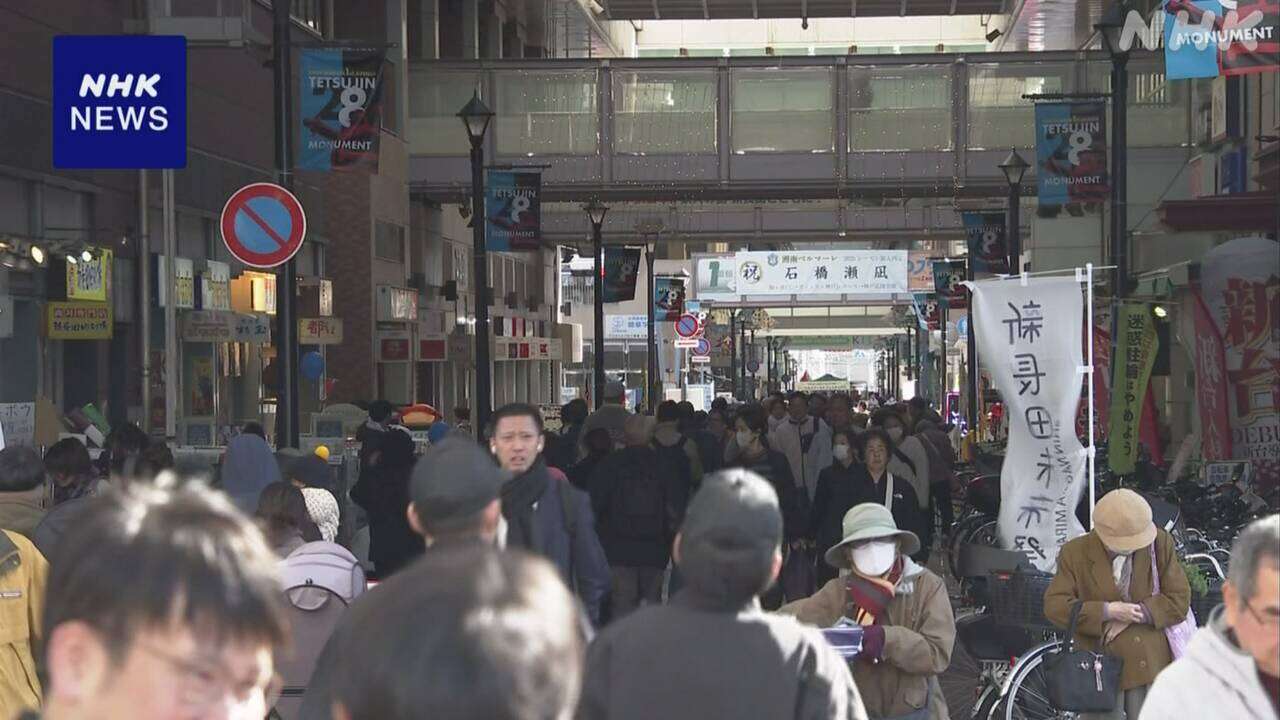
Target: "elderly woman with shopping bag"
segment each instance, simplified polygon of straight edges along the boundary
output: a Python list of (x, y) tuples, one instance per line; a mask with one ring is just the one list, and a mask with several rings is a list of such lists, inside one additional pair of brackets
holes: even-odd
[(1080, 605), (1075, 626), (1075, 645), (1119, 658), (1122, 664), (1114, 711), (1080, 714), (1081, 720), (1136, 720), (1156, 676), (1175, 659), (1174, 652), (1189, 618), (1190, 589), (1170, 534), (1154, 525), (1150, 504), (1140, 495), (1129, 489), (1117, 489), (1106, 494), (1093, 509), (1093, 530), (1066, 543), (1059, 552), (1056, 573), (1044, 596), (1045, 618), (1064, 628), (1069, 625), (1074, 606)]
[(850, 666), (869, 715), (874, 720), (947, 720), (949, 714), (936, 677), (948, 668), (956, 634), (953, 612), (943, 579), (909, 557), (920, 549), (920, 539), (912, 532), (898, 529), (891, 511), (880, 503), (862, 503), (847, 511), (843, 521), (843, 539), (825, 552), (825, 561), (848, 573), (827, 582), (814, 596), (782, 606), (780, 612), (796, 616), (800, 621), (824, 628), (851, 623), (863, 627), (862, 651)]

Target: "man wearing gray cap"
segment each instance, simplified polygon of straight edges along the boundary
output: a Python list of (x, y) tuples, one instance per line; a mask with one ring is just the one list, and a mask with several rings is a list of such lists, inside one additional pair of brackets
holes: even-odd
[[(432, 557), (447, 548), (466, 545), (494, 546), (501, 515), (499, 491), (512, 474), (498, 467), (490, 456), (469, 437), (453, 434), (440, 443), (431, 446), (415, 465), (410, 482), (410, 502), (406, 509), (411, 527), (425, 538), (427, 548), (423, 557)], [(319, 657), (305, 694), (299, 717), (305, 720), (331, 720), (333, 678), (341, 674), (359, 671), (345, 665), (339, 651), (352, 631), (350, 609), (331, 635)], [(352, 607), (358, 607), (386, 589), (379, 586), (358, 598)], [(405, 569), (410, 573), (417, 562)]]
[(708, 477), (692, 501), (674, 545), (674, 556), (687, 586), (667, 606), (647, 606), (605, 629), (589, 648), (578, 720), (699, 720), (715, 718), (775, 720), (779, 718), (866, 720), (866, 712), (845, 662), (816, 630), (803, 627), (792, 618), (765, 614), (757, 597), (775, 581), (781, 566), (782, 519), (775, 490), (765, 480), (746, 470), (727, 470)]

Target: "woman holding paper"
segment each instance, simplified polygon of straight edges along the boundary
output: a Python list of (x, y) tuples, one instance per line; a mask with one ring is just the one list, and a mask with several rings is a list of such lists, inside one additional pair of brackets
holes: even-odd
[(814, 596), (782, 606), (780, 612), (796, 616), (800, 621), (825, 628), (835, 625), (842, 619), (863, 626), (863, 647), (850, 667), (872, 720), (945, 720), (950, 717), (936, 677), (948, 668), (956, 632), (953, 613), (943, 579), (909, 558), (921, 545), (916, 533), (898, 529), (889, 510), (880, 503), (862, 503), (850, 509), (843, 519), (843, 539), (825, 552), (826, 563), (851, 572), (826, 583)]

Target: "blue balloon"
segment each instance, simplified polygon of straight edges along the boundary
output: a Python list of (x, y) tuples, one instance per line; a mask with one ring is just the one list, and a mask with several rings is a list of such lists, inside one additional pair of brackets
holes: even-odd
[(301, 359), (300, 368), (302, 376), (309, 380), (315, 381), (320, 379), (323, 374), (325, 367), (325, 362), (323, 357), (319, 352), (311, 351), (304, 354)]

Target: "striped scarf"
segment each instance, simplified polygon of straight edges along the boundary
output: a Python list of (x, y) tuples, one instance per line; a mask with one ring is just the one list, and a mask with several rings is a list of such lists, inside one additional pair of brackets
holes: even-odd
[(904, 573), (904, 561), (902, 557), (898, 557), (886, 578), (871, 578), (863, 576), (855, 569), (845, 578), (848, 595), (845, 616), (862, 626), (882, 624), (887, 606), (895, 596), (895, 590)]

